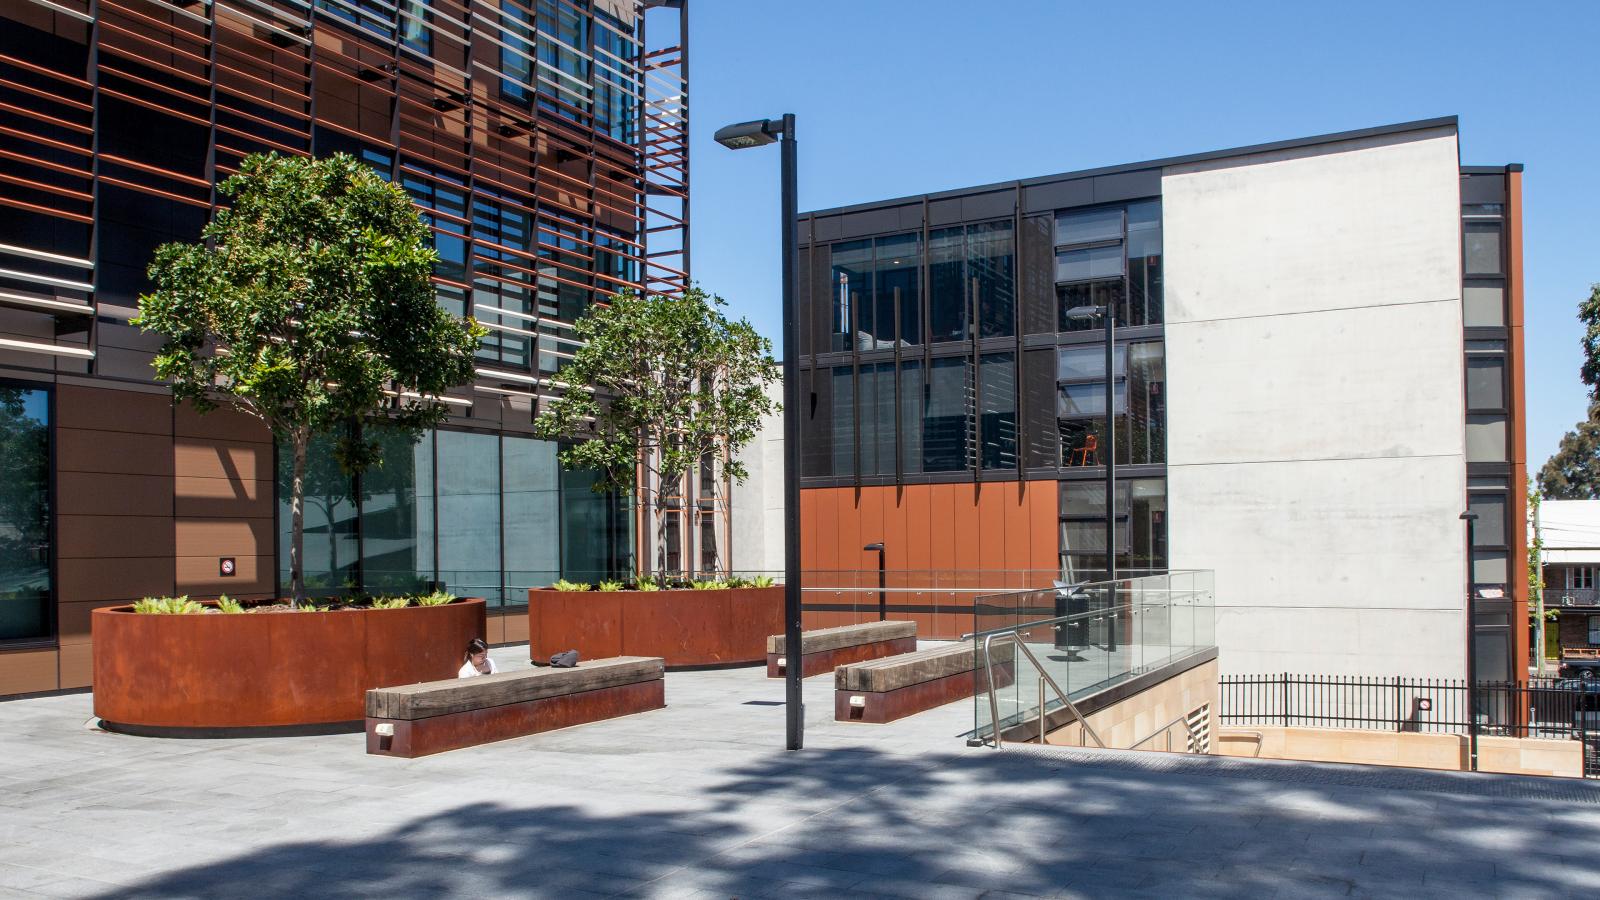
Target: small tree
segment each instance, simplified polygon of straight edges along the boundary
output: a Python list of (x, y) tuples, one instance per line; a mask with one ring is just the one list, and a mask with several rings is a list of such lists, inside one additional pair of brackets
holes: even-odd
[(681, 297), (618, 294), (605, 305), (593, 306), (575, 325), (577, 335), (585, 342), (558, 377), (572, 386), (563, 396), (550, 402), (534, 423), (541, 438), (575, 440), (559, 457), (567, 469), (590, 469), (602, 473), (593, 490), (635, 491), (654, 516), (658, 534), (664, 513), (659, 496), (651, 497), (651, 484), (664, 489), (681, 481), (707, 453), (728, 452), (725, 474), (736, 483), (744, 480), (748, 472), (733, 455), (755, 438), (762, 418), (778, 409), (765, 387), (779, 378), (778, 364), (771, 356), (772, 345), (745, 320), (731, 321), (721, 311), (726, 301), (692, 287)]
[(290, 566), (295, 604), (304, 599), (303, 512), (308, 448), (314, 436), (336, 435), (338, 460), (348, 473), (359, 472), (377, 457), (376, 443), (360, 427), (368, 420), (417, 435), (445, 417), (439, 394), (472, 378), (474, 349), (484, 330), (474, 322), (455, 319), (436, 304), (430, 275), (435, 258), (428, 232), (404, 191), (345, 153), (318, 160), (272, 154), (246, 157), (238, 172), (217, 187), (232, 202), (203, 229), (204, 243), (171, 243), (158, 248), (148, 271), (156, 290), (140, 297), (139, 327), (166, 338), (153, 363), (158, 377), (170, 383), (176, 400), (189, 402), (203, 414), (223, 403), (261, 420), (292, 454)]

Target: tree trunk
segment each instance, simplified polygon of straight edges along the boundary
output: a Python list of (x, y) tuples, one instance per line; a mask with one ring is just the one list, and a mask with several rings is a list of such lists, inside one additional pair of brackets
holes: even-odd
[(290, 562), (292, 589), (291, 606), (297, 607), (306, 600), (306, 593), (303, 566), (304, 510), (304, 487), (306, 467), (308, 436), (297, 432), (292, 438), (293, 454), (293, 466), (291, 496), (291, 529)]

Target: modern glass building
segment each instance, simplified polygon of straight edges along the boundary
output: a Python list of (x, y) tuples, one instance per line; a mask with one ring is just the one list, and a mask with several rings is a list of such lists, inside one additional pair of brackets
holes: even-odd
[[(451, 393), (452, 420), (418, 444), (391, 444), (382, 467), (352, 481), (324, 454), (315, 460), (306, 535), (308, 574), (319, 591), (408, 589), (433, 581), (506, 610), (526, 603), (525, 589), (563, 575), (588, 579), (630, 568), (641, 542), (628, 502), (591, 493), (587, 476), (558, 469), (556, 445), (530, 437), (540, 398), (565, 389), (559, 372), (577, 344), (572, 325), (590, 304), (618, 290), (681, 291), (688, 272), (687, 25), (682, 0), (15, 0), (0, 7), (0, 471), (0, 695), (88, 685), (90, 609), (159, 594), (272, 596), (286, 579), (280, 483), (271, 437), (244, 417), (176, 410), (148, 367), (157, 342), (131, 325), (152, 251), (163, 242), (195, 239), (218, 202), (213, 186), (250, 153), (353, 154), (410, 193), (434, 235), (438, 302), (487, 325), (475, 382)], [(708, 554), (691, 541), (727, 526), (726, 503), (713, 487), (676, 553), (697, 560)], [(493, 616), (490, 640), (517, 640), (525, 616)]]
[[(981, 591), (1103, 578), (1107, 561), (1106, 471), (1108, 436), (1116, 436), (1115, 539), (1119, 574), (1176, 568), (1216, 569), (1224, 670), (1463, 676), (1469, 567), (1461, 511), (1480, 514), (1470, 561), (1480, 678), (1510, 678), (1526, 671), (1522, 510), (1520, 166), (1461, 167), (1454, 117), (936, 193), (806, 213), (801, 222), (804, 566), (813, 571), (864, 569), (877, 561), (861, 547), (880, 540), (905, 589), (931, 587), (943, 572), (980, 573), (959, 592), (902, 592), (899, 610), (950, 638), (970, 629), (970, 598)], [(1109, 306), (1118, 326), (1110, 373), (1101, 324), (1065, 316), (1081, 306)]]

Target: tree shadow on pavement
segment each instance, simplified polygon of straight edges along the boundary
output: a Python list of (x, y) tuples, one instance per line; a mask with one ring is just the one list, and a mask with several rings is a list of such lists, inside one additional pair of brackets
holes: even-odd
[[(1299, 784), (1243, 774), (1143, 771), (1001, 751), (896, 755), (874, 750), (815, 750), (761, 756), (741, 765), (705, 768), (685, 783), (638, 786), (594, 781), (577, 801), (569, 790), (550, 802), (467, 802), (373, 835), (316, 838), (252, 847), (231, 859), (182, 868), (104, 895), (122, 898), (201, 896), (391, 897), (616, 895), (733, 897), (812, 896), (974, 897), (998, 891), (1021, 895), (1312, 896), (1524, 894), (1574, 897), (1597, 881), (1592, 848), (1600, 845), (1600, 805), (1328, 783)], [(434, 786), (448, 788), (448, 772)]]

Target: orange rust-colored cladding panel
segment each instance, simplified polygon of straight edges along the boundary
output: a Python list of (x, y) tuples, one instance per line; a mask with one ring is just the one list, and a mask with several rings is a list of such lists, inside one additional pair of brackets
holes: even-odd
[(766, 637), (783, 631), (783, 591), (781, 587), (708, 590), (571, 592), (537, 589), (529, 590), (529, 637), (531, 658), (543, 660), (563, 650), (576, 649), (584, 659), (624, 656), (661, 657), (669, 668), (750, 665), (764, 661)]
[(952, 589), (1003, 590), (1037, 587), (1023, 571), (1056, 570), (1058, 486), (1055, 481), (954, 483), (807, 489), (802, 490), (802, 554), (809, 587), (857, 587), (855, 591), (838, 595), (807, 593), (804, 626), (812, 629), (876, 619), (876, 555), (858, 549), (876, 540), (884, 542), (891, 618), (914, 620), (922, 638), (953, 638), (971, 630), (972, 593)]
[(1511, 578), (1513, 651), (1514, 655), (1513, 674), (1520, 680), (1528, 670), (1530, 642), (1527, 606), (1530, 600), (1527, 573), (1526, 529), (1522, 525), (1527, 519), (1527, 486), (1525, 374), (1522, 212), (1522, 171), (1509, 169), (1506, 174), (1507, 205), (1505, 222), (1508, 252), (1507, 290), (1508, 296), (1508, 365), (1510, 370), (1509, 425), (1511, 472)]
[(485, 606), (481, 599), (469, 599), (438, 607), (298, 613), (139, 615), (126, 606), (93, 610), (94, 713), (109, 724), (158, 728), (222, 728), (343, 723), (363, 720), (365, 692), (369, 689), (450, 678), (458, 671), (468, 641), (485, 633)]

